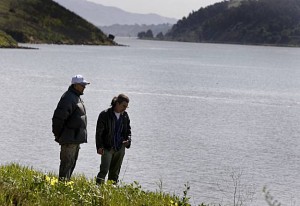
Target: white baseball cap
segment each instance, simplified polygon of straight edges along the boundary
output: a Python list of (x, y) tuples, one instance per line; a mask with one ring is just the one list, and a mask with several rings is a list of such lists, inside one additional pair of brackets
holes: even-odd
[(71, 84), (82, 84), (84, 85), (91, 84), (85, 80), (82, 75), (79, 74), (77, 75), (73, 77), (72, 76)]

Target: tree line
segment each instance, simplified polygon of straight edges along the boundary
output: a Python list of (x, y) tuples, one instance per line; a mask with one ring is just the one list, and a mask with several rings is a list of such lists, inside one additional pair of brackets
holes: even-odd
[(243, 0), (239, 6), (235, 7), (230, 7), (229, 1), (225, 1), (217, 3), (190, 13), (188, 17), (184, 17), (175, 24), (170, 31), (163, 35), (151, 37), (151, 31), (139, 33), (138, 38), (148, 38), (166, 40), (193, 42), (235, 43), (244, 44), (286, 45), (296, 46), (300, 46), (300, 0)]

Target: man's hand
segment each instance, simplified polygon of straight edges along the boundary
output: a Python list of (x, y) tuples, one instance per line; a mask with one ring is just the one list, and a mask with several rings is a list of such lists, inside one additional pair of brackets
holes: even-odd
[(99, 155), (103, 155), (104, 153), (104, 148), (99, 148), (97, 151), (97, 152)]
[(122, 142), (126, 148), (128, 148), (130, 144), (130, 140), (127, 140)]

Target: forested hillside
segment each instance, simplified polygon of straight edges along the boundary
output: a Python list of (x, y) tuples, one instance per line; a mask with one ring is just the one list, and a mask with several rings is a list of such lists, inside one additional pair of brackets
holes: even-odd
[(0, 30), (0, 48), (17, 48), (18, 46), (17, 42), (10, 36), (5, 33), (4, 32)]
[(80, 17), (74, 13), (61, 6), (57, 3), (50, 0), (0, 0), (0, 29), (12, 37), (18, 42), (27, 43), (43, 43), (66, 44), (78, 44), (101, 45), (111, 45), (115, 43), (107, 38), (107, 37), (101, 30)]
[(201, 8), (197, 11), (190, 13), (187, 18), (184, 18), (178, 21), (164, 37), (159, 39), (169, 40), (193, 42), (233, 43), (244, 44), (284, 45), (293, 46), (300, 46), (300, 0), (244, 0), (237, 6), (233, 7), (229, 6), (229, 1), (225, 1), (209, 6), (205, 8)]

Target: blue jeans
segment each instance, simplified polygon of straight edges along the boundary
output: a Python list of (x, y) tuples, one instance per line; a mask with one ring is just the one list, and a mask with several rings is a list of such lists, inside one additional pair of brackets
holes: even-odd
[(113, 149), (110, 150), (104, 149), (104, 153), (101, 157), (100, 172), (98, 173), (96, 182), (100, 184), (104, 183), (106, 175), (107, 175), (108, 172), (108, 180), (113, 180), (116, 184), (118, 181), (120, 171), (124, 156), (125, 156), (125, 146), (123, 145), (121, 149), (118, 151), (116, 151)]
[(72, 174), (74, 170), (78, 156), (80, 145), (78, 144), (63, 144), (62, 146), (61, 144), (60, 159), (59, 176), (59, 180), (70, 180)]

